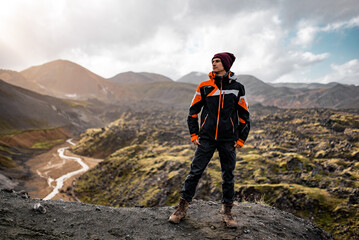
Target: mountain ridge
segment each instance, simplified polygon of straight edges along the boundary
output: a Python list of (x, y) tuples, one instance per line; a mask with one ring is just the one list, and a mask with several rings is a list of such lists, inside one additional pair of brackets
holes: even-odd
[[(7, 81), (22, 84), (32, 90), (57, 97), (75, 99), (83, 99), (96, 98), (109, 103), (158, 102), (162, 104), (168, 102), (169, 104), (182, 105), (182, 107), (187, 107), (193, 96), (196, 87), (201, 81), (209, 79), (206, 73), (192, 72), (175, 81), (165, 76), (159, 74), (144, 72), (140, 73), (130, 72), (120, 73), (111, 78), (106, 79), (75, 63), (65, 60), (56, 60), (37, 66), (31, 67), (20, 72), (24, 77), (24, 79), (20, 79), (17, 73), (3, 73)], [(263, 82), (254, 76), (248, 75), (238, 75), (238, 81), (245, 86), (247, 99), (250, 104), (259, 103), (266, 106), (275, 106), (283, 108), (311, 108), (315, 107), (324, 108), (358, 108), (359, 96), (359, 86), (351, 85), (343, 85), (340, 89), (340, 94), (341, 98), (336, 98), (338, 86), (333, 83), (326, 85), (314, 84), (307, 84), (295, 85), (287, 84), (275, 85)], [(177, 89), (171, 94), (165, 94), (170, 90)], [(193, 87), (191, 97), (187, 91)], [(26, 78), (30, 83), (24, 83)], [(176, 92), (183, 94), (179, 96)]]
[[(284, 83), (278, 86), (272, 84), (266, 83), (251, 75), (237, 75), (237, 81), (241, 83), (245, 86), (247, 100), (252, 104), (259, 103), (266, 106), (274, 106), (284, 108), (311, 108), (315, 107), (320, 108), (334, 108), (338, 109), (343, 108), (358, 108), (359, 104), (359, 86), (351, 85), (344, 85), (337, 83), (331, 83), (325, 86), (315, 83), (309, 85), (301, 84), (301, 86), (307, 86), (307, 88), (294, 88), (288, 86), (296, 86), (289, 83)], [(192, 83), (197, 85), (201, 82), (208, 79), (208, 75), (197, 72), (192, 72), (176, 81), (183, 81), (188, 83)], [(341, 97), (337, 97), (338, 93)]]
[(128, 83), (141, 83), (160, 82), (172, 82), (174, 81), (163, 75), (159, 74), (144, 72), (135, 73), (137, 72), (128, 71), (130, 72), (126, 72), (120, 73), (109, 79), (110, 80), (117, 83), (121, 84)]

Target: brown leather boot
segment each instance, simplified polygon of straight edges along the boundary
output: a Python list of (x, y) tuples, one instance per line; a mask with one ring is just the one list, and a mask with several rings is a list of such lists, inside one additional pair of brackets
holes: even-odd
[(181, 219), (185, 217), (186, 216), (189, 204), (185, 199), (181, 198), (180, 199), (178, 207), (174, 213), (170, 216), (168, 221), (172, 223), (179, 223)]
[(225, 223), (227, 227), (232, 228), (237, 228), (238, 226), (238, 224), (233, 217), (231, 213), (231, 210), (233, 206), (233, 203), (224, 203), (226, 204), (222, 204), (222, 219), (224, 223)]

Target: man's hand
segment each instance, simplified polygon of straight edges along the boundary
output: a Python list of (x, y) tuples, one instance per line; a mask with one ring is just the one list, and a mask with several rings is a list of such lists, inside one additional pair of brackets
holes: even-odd
[(239, 144), (235, 143), (234, 147), (237, 148), (241, 148), (241, 146)]
[(193, 141), (193, 144), (199, 146), (200, 145), (202, 144), (200, 144), (198, 139), (197, 139)]

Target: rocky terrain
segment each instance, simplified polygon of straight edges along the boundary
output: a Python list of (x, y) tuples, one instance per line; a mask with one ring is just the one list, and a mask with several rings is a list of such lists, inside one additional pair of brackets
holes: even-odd
[[(235, 188), (237, 201), (263, 202), (285, 211), (290, 212), (314, 222), (339, 239), (353, 239), (359, 236), (358, 193), (359, 165), (358, 161), (359, 147), (359, 115), (357, 110), (299, 109), (282, 109), (265, 107), (257, 105), (251, 107), (252, 119), (252, 129), (248, 140), (243, 148), (237, 152), (236, 184)], [(143, 206), (148, 207), (174, 205), (178, 202), (181, 185), (188, 171), (195, 148), (190, 144), (185, 121), (187, 111), (154, 111), (148, 112), (144, 109), (125, 113), (116, 121), (101, 129), (90, 129), (81, 135), (79, 142), (73, 149), (77, 154), (105, 158), (99, 165), (79, 178), (75, 186), (75, 194), (84, 202), (118, 207)], [(198, 188), (196, 198), (211, 201), (219, 201), (221, 196), (221, 181), (220, 166), (217, 152), (204, 174)]]
[(241, 203), (234, 206), (233, 211), (239, 223), (238, 229), (229, 229), (225, 227), (220, 218), (220, 204), (215, 202), (194, 201), (188, 210), (189, 215), (179, 225), (173, 225), (167, 221), (168, 217), (173, 211), (173, 207), (131, 208), (117, 208), (73, 202), (55, 201), (45, 201), (38, 199), (30, 199), (26, 193), (19, 193), (4, 190), (0, 192), (0, 227), (2, 239), (104, 239), (108, 240), (113, 239), (249, 239), (284, 239), (313, 239), (320, 240), (333, 239), (330, 234), (326, 233), (308, 221), (299, 218), (289, 213), (283, 212), (266, 205), (249, 203)]

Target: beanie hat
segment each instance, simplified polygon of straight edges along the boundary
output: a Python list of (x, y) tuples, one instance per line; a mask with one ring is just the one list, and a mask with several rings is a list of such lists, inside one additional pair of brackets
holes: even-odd
[(224, 53), (219, 53), (215, 54), (212, 60), (215, 58), (220, 58), (222, 62), (224, 68), (227, 73), (230, 69), (232, 65), (236, 58), (232, 53), (226, 52), (222, 52)]

